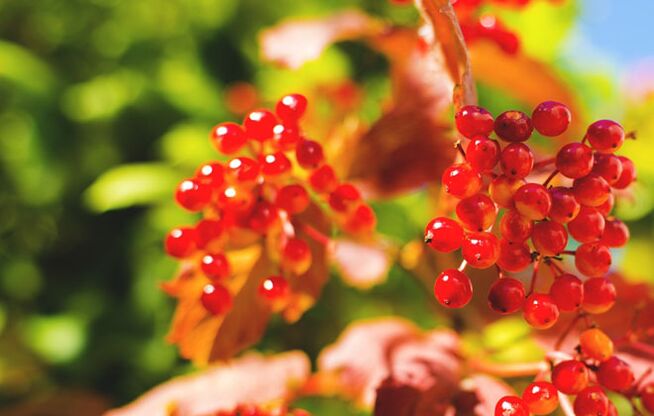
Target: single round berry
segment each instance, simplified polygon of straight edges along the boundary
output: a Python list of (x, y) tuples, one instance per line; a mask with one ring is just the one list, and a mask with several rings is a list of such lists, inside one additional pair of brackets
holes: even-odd
[(554, 187), (548, 190), (552, 201), (552, 205), (549, 214), (550, 219), (561, 224), (566, 224), (575, 219), (579, 213), (581, 206), (575, 198), (571, 189), (563, 187)]
[(275, 111), (278, 117), (284, 121), (296, 122), (304, 115), (307, 105), (307, 101), (306, 97), (300, 94), (288, 94), (280, 99), (276, 104)]
[(502, 238), (500, 245), (500, 253), (496, 264), (503, 270), (515, 273), (522, 271), (528, 267), (532, 262), (532, 255), (528, 245), (523, 242), (511, 242)]
[(574, 180), (572, 189), (576, 200), (583, 205), (594, 207), (601, 205), (608, 199), (611, 192), (610, 186), (603, 177), (591, 173), (590, 175)]
[(533, 221), (530, 220), (524, 217), (514, 210), (508, 210), (502, 217), (500, 221), (500, 232), (503, 238), (512, 242), (524, 242), (531, 236), (533, 229)]
[(287, 151), (294, 150), (302, 139), (300, 132), (297, 126), (286, 124), (277, 124), (273, 129), (273, 135), (272, 144), (275, 149), (281, 151)]
[(630, 236), (629, 228), (621, 221), (617, 219), (606, 220), (603, 234), (600, 242), (605, 245), (609, 247), (621, 247), (625, 245), (629, 240)]
[(551, 378), (554, 385), (559, 391), (565, 394), (574, 395), (585, 389), (588, 385), (589, 381), (589, 372), (586, 366), (582, 362), (575, 360), (566, 360), (555, 365), (552, 371)]
[(292, 184), (290, 185), (286, 185), (278, 190), (275, 200), (275, 205), (279, 208), (291, 214), (298, 214), (306, 210), (310, 202), (309, 194), (303, 186), (298, 184)]
[(254, 159), (246, 157), (238, 157), (231, 160), (227, 163), (226, 173), (228, 180), (239, 185), (251, 185), (255, 184), (259, 176), (261, 169), (261, 165)]
[(212, 129), (210, 137), (213, 144), (220, 153), (227, 154), (231, 154), (236, 152), (242, 148), (247, 142), (247, 136), (241, 126), (234, 123), (228, 122), (219, 124)]
[(213, 315), (222, 315), (228, 312), (232, 306), (232, 297), (229, 291), (223, 286), (219, 284), (208, 284), (204, 286), (200, 300), (206, 310)]
[(250, 215), (248, 223), (249, 227), (254, 231), (260, 234), (267, 234), (275, 225), (279, 223), (279, 214), (276, 206), (266, 201), (259, 201), (254, 207)]
[(587, 130), (585, 138), (589, 141), (592, 147), (599, 152), (606, 153), (613, 153), (621, 147), (625, 139), (625, 132), (621, 125), (611, 120), (599, 120), (590, 125)]
[(463, 229), (459, 223), (452, 219), (444, 217), (438, 217), (431, 220), (426, 227), (424, 236), (424, 240), (432, 249), (442, 252), (451, 252), (460, 248), (464, 238), (464, 234)]
[(640, 395), (642, 404), (645, 409), (651, 413), (654, 413), (654, 383), (647, 383), (640, 391)]
[(466, 149), (466, 159), (472, 168), (480, 172), (490, 172), (499, 161), (501, 149), (498, 142), (483, 136), (478, 136), (471, 140)]
[(331, 166), (327, 165), (323, 165), (317, 169), (312, 172), (309, 177), (309, 182), (313, 190), (318, 193), (328, 193), (333, 191), (338, 185), (338, 180), (336, 174), (334, 170)]
[(559, 309), (549, 295), (541, 293), (534, 293), (526, 298), (523, 308), (523, 315), (528, 324), (537, 329), (548, 329), (555, 325), (559, 317)]
[(251, 138), (260, 141), (264, 141), (272, 138), (274, 134), (273, 130), (278, 123), (274, 114), (267, 110), (261, 109), (250, 112), (245, 118), (243, 124), (246, 135)]
[(571, 112), (566, 105), (553, 101), (545, 101), (547, 102), (540, 103), (534, 110), (532, 114), (532, 121), (535, 129), (544, 136), (554, 137), (560, 135), (566, 131), (571, 121)]
[(484, 269), (490, 267), (496, 263), (500, 253), (500, 247), (499, 240), (492, 234), (488, 232), (469, 233), (464, 240), (462, 246), (462, 256), (472, 268)]
[(196, 236), (198, 248), (203, 249), (211, 247), (216, 244), (219, 245), (222, 243), (223, 237), (225, 237), (225, 228), (221, 220), (206, 219), (202, 219), (195, 225)]
[(602, 177), (611, 185), (615, 184), (619, 180), (622, 175), (623, 170), (622, 161), (618, 156), (611, 154), (596, 153), (594, 157), (595, 162), (593, 167), (592, 172)]
[(377, 222), (377, 218), (374, 210), (369, 205), (362, 203), (357, 206), (353, 211), (349, 213), (345, 221), (342, 226), (345, 231), (351, 234), (366, 234), (371, 233), (375, 229)]
[(477, 106), (470, 105), (464, 106), (455, 114), (455, 123), (458, 131), (465, 137), (471, 139), (477, 135), (488, 136), (493, 131), (494, 125), (493, 116), (485, 109)]
[(489, 194), (491, 198), (499, 207), (506, 208), (511, 208), (514, 206), (513, 197), (519, 188), (526, 183), (523, 179), (516, 179), (501, 175), (494, 179), (489, 186)]
[(634, 164), (631, 160), (627, 158), (622, 156), (618, 156), (622, 164), (622, 173), (620, 177), (617, 181), (612, 184), (613, 188), (618, 189), (626, 189), (630, 185), (636, 180), (636, 169)]
[(258, 289), (259, 296), (265, 301), (273, 304), (282, 302), (286, 300), (290, 293), (290, 288), (287, 280), (281, 276), (269, 276), (262, 281)]
[(579, 340), (581, 350), (584, 355), (589, 358), (602, 363), (612, 357), (614, 350), (614, 345), (612, 340), (601, 330), (596, 328), (585, 329), (580, 335)]
[(568, 230), (571, 236), (577, 241), (581, 243), (587, 243), (599, 240), (603, 235), (605, 228), (605, 219), (599, 211), (595, 208), (583, 206), (575, 219), (568, 224)]
[(286, 156), (283, 152), (277, 152), (265, 155), (260, 158), (261, 173), (266, 177), (270, 178), (279, 176), (290, 172), (292, 168), (291, 162)]
[(527, 405), (521, 398), (513, 396), (504, 396), (497, 402), (494, 413), (494, 416), (529, 416), (529, 410)]
[(612, 262), (611, 254), (609, 248), (603, 244), (595, 243), (586, 243), (579, 246), (576, 251), (575, 258), (575, 264), (577, 269), (586, 276), (591, 277), (599, 277), (605, 275), (608, 271)]
[(166, 253), (172, 257), (181, 258), (189, 257), (190, 255), (194, 254), (197, 249), (197, 235), (195, 229), (190, 227), (179, 227), (170, 231), (166, 237), (164, 244)]
[(456, 212), (457, 216), (466, 229), (479, 232), (486, 230), (494, 224), (498, 211), (497, 207), (488, 195), (481, 194), (477, 194), (470, 197), (460, 200), (456, 207)]
[(525, 298), (525, 292), (523, 284), (519, 280), (507, 277), (503, 278), (497, 279), (490, 288), (488, 295), (488, 301), (490, 308), (496, 312), (503, 314), (510, 314), (516, 312), (522, 308)]
[(440, 273), (435, 282), (434, 287), (434, 293), (437, 300), (443, 305), (450, 308), (459, 308), (463, 307), (471, 300), (473, 291), (472, 283), (466, 274), (455, 269), (447, 269)]
[(612, 211), (615, 204), (615, 197), (612, 192), (611, 194), (610, 192), (608, 199), (602, 204), (596, 207), (595, 207), (604, 217), (608, 217), (609, 215)]
[(468, 164), (453, 164), (444, 171), (442, 178), (442, 182), (445, 188), (446, 192), (458, 198), (465, 198), (476, 194), (482, 189), (482, 180), (481, 175)]
[(564, 251), (568, 241), (568, 234), (564, 226), (554, 221), (543, 221), (535, 224), (533, 230), (531, 238), (535, 248), (539, 253), (545, 256), (554, 256)]
[(215, 162), (213, 163), (206, 163), (200, 166), (197, 170), (195, 175), (195, 179), (200, 183), (209, 186), (214, 189), (219, 189), (224, 183), (224, 167), (219, 163)]
[(532, 152), (528, 146), (522, 143), (511, 143), (504, 148), (500, 156), (500, 165), (505, 176), (518, 179), (526, 177), (532, 171), (534, 163), (534, 157)]
[(617, 298), (617, 294), (615, 286), (607, 278), (591, 278), (584, 282), (584, 299), (582, 305), (583, 310), (592, 314), (601, 314), (606, 312), (612, 308), (615, 303)]
[(361, 198), (360, 194), (357, 188), (350, 184), (343, 184), (336, 187), (336, 189), (329, 194), (329, 204), (334, 211), (341, 212), (346, 212), (355, 207)]
[(245, 212), (251, 208), (255, 201), (254, 196), (250, 190), (239, 187), (229, 186), (218, 196), (218, 203), (219, 207), (228, 212)]
[(218, 253), (216, 254), (205, 254), (201, 260), (200, 267), (203, 273), (208, 277), (213, 280), (220, 280), (229, 277), (230, 273), (230, 267), (229, 263), (227, 259), (223, 254)]
[(558, 152), (556, 156), (556, 168), (565, 176), (572, 179), (580, 178), (587, 175), (592, 171), (594, 160), (592, 149), (588, 146), (584, 144), (575, 142), (564, 145)]
[(299, 165), (305, 169), (314, 169), (319, 167), (324, 162), (324, 154), (322, 145), (316, 141), (308, 140), (303, 140), (297, 145), (296, 152), (296, 158)]
[(199, 211), (205, 208), (211, 200), (212, 194), (212, 188), (208, 185), (202, 183), (194, 179), (188, 179), (181, 182), (178, 186), (175, 195), (175, 199), (180, 206), (190, 211)]
[(523, 401), (527, 404), (530, 412), (535, 415), (546, 415), (551, 413), (559, 406), (558, 393), (556, 387), (551, 383), (543, 381), (536, 381), (528, 385), (523, 392), (522, 397)]
[(551, 285), (549, 293), (552, 299), (561, 312), (571, 312), (577, 310), (581, 307), (584, 297), (583, 284), (581, 280), (572, 274), (567, 273), (559, 275)]
[(575, 416), (608, 416), (609, 406), (609, 400), (605, 393), (599, 386), (591, 386), (580, 392), (575, 399), (573, 407), (574, 408)]
[(516, 192), (513, 198), (516, 210), (525, 217), (531, 220), (542, 220), (547, 217), (551, 208), (551, 198), (546, 188), (542, 185), (535, 183), (527, 183), (519, 188)]
[(511, 142), (523, 142), (529, 139), (533, 130), (532, 122), (528, 115), (520, 111), (507, 111), (499, 115), (495, 121), (494, 129), (497, 136), (506, 141)]
[(302, 275), (308, 270), (311, 265), (312, 259), (311, 251), (309, 245), (304, 240), (297, 238), (290, 238), (284, 246), (281, 257), (281, 264), (286, 269), (297, 275)]

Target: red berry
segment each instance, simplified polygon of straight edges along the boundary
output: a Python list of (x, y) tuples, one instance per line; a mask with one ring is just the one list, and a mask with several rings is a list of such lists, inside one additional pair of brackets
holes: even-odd
[(306, 169), (314, 169), (318, 167), (323, 163), (324, 157), (323, 149), (321, 144), (315, 141), (305, 139), (298, 143), (296, 150), (296, 158), (300, 166)]
[(205, 208), (211, 200), (212, 194), (212, 188), (208, 185), (201, 183), (197, 180), (193, 179), (188, 179), (183, 181), (178, 185), (175, 196), (177, 203), (184, 208), (190, 211), (199, 211)]
[(202, 304), (207, 311), (214, 315), (222, 315), (228, 312), (232, 306), (232, 297), (229, 291), (224, 286), (217, 284), (209, 284), (205, 285), (200, 299)]
[(297, 122), (303, 115), (307, 106), (307, 101), (306, 97), (300, 94), (290, 94), (283, 97), (277, 102), (275, 110), (276, 113), (279, 118), (285, 121)]
[(225, 236), (223, 223), (219, 220), (203, 219), (196, 224), (195, 228), (198, 248), (204, 249), (215, 243), (219, 243), (221, 239)]
[(551, 137), (558, 136), (566, 131), (571, 121), (571, 113), (568, 107), (563, 104), (553, 101), (547, 101), (538, 105), (534, 110), (532, 114), (532, 121), (535, 129), (542, 135)]
[(625, 362), (617, 357), (614, 356), (601, 363), (597, 372), (597, 376), (599, 384), (608, 389), (617, 392), (626, 392), (633, 386), (635, 379), (634, 374), (630, 366)]
[(654, 383), (649, 383), (642, 388), (640, 392), (641, 401), (645, 409), (651, 413), (654, 413)]
[(527, 297), (523, 307), (523, 315), (528, 324), (537, 329), (548, 329), (555, 325), (559, 317), (559, 309), (548, 294), (534, 293)]
[(281, 276), (269, 276), (261, 282), (258, 291), (259, 294), (266, 302), (275, 303), (283, 302), (288, 296), (290, 292), (290, 288), (286, 279)]
[(594, 160), (592, 149), (588, 146), (584, 144), (575, 142), (564, 145), (558, 152), (556, 156), (556, 168), (566, 177), (574, 179), (588, 175), (592, 171)]
[(503, 270), (516, 273), (524, 270), (531, 264), (532, 260), (531, 252), (528, 245), (523, 242), (512, 242), (503, 239), (500, 243), (500, 253), (496, 264)]
[(292, 168), (291, 162), (286, 156), (283, 152), (277, 152), (272, 154), (268, 154), (260, 158), (261, 170), (262, 174), (267, 177), (273, 177), (281, 175), (290, 172)]
[(493, 131), (494, 125), (494, 121), (492, 115), (485, 109), (477, 106), (469, 105), (461, 108), (455, 115), (455, 121), (457, 129), (463, 136), (471, 139), (477, 135), (488, 136)]
[(470, 197), (460, 200), (456, 207), (456, 212), (457, 216), (466, 229), (473, 231), (482, 231), (486, 230), (494, 224), (498, 210), (496, 205), (487, 195), (481, 194), (477, 194)]
[(309, 177), (309, 182), (313, 190), (318, 193), (328, 193), (333, 191), (338, 185), (338, 180), (334, 170), (331, 166), (327, 165), (323, 165), (317, 169), (312, 172)]
[(273, 130), (278, 123), (274, 114), (267, 110), (261, 109), (250, 112), (245, 118), (243, 125), (246, 135), (251, 138), (260, 141), (264, 141), (273, 137), (274, 133)]
[(525, 178), (532, 170), (534, 162), (534, 157), (532, 152), (528, 146), (522, 143), (512, 143), (503, 148), (500, 158), (500, 162), (502, 171), (507, 177), (514, 178)]
[(212, 129), (211, 134), (211, 138), (212, 142), (219, 152), (226, 154), (231, 154), (236, 152), (242, 148), (247, 141), (247, 137), (240, 125), (229, 122), (219, 124)]
[(541, 254), (545, 256), (554, 256), (564, 251), (568, 241), (568, 234), (564, 226), (556, 222), (550, 221), (543, 221), (535, 224), (533, 230), (531, 238), (535, 248)]
[(462, 244), (462, 253), (463, 257), (472, 268), (484, 269), (490, 267), (496, 263), (500, 253), (500, 247), (499, 240), (492, 234), (488, 232), (480, 232), (476, 233), (471, 233), (467, 235)]
[(426, 227), (424, 236), (424, 240), (432, 249), (442, 252), (451, 252), (460, 248), (462, 244), (464, 236), (463, 230), (460, 224), (454, 220), (444, 217), (438, 217), (431, 220)]
[(446, 192), (458, 198), (465, 198), (478, 193), (482, 187), (482, 180), (481, 175), (468, 164), (453, 164), (444, 171), (442, 178), (442, 182), (445, 187)]
[(277, 207), (286, 211), (290, 214), (298, 214), (304, 211), (308, 206), (310, 202), (310, 198), (308, 193), (303, 186), (296, 184), (291, 184), (283, 187), (279, 190), (276, 196), (275, 203)]
[(504, 208), (510, 208), (514, 206), (513, 201), (513, 196), (519, 188), (525, 184), (524, 179), (515, 179), (502, 175), (494, 179), (489, 186), (489, 195), (498, 206)]
[(451, 308), (460, 308), (464, 306), (471, 300), (473, 291), (472, 283), (466, 274), (455, 269), (447, 269), (440, 273), (435, 282), (434, 287), (434, 293), (437, 300), (444, 306)]
[(251, 191), (246, 189), (230, 186), (225, 189), (218, 197), (218, 203), (219, 207), (228, 212), (244, 212), (251, 208), (254, 202), (254, 197)]
[(566, 273), (557, 277), (551, 286), (549, 293), (552, 299), (561, 312), (571, 312), (577, 310), (582, 304), (584, 296), (583, 284), (581, 280), (572, 274)]
[(596, 207), (595, 208), (605, 217), (609, 216), (614, 206), (615, 202), (615, 198), (613, 194), (614, 193), (610, 193), (608, 199), (602, 204)]
[(566, 224), (575, 219), (580, 212), (581, 206), (575, 198), (573, 193), (569, 188), (561, 187), (554, 187), (548, 190), (552, 201), (552, 205), (549, 214), (549, 218), (561, 224)]
[(583, 206), (576, 218), (568, 224), (568, 230), (573, 238), (580, 243), (586, 243), (599, 240), (603, 235), (605, 228), (605, 220), (601, 213), (595, 208)]
[(286, 243), (283, 249), (281, 257), (281, 263), (284, 268), (289, 270), (296, 275), (302, 275), (308, 270), (311, 265), (312, 257), (311, 251), (309, 245), (304, 240), (297, 238), (290, 238)]
[(514, 210), (510, 210), (502, 216), (500, 223), (500, 231), (503, 238), (512, 242), (524, 242), (531, 236), (533, 229), (533, 221), (530, 220), (524, 217)]
[(165, 250), (171, 257), (184, 258), (190, 256), (197, 250), (197, 235), (195, 229), (190, 227), (179, 227), (170, 231), (166, 237), (164, 245), (165, 245)]
[(594, 164), (592, 172), (602, 177), (611, 185), (615, 184), (619, 180), (622, 175), (623, 168), (621, 159), (617, 156), (610, 154), (596, 153), (594, 156)]
[(589, 372), (586, 366), (582, 362), (575, 360), (567, 360), (561, 362), (554, 366), (551, 376), (552, 382), (560, 392), (571, 395), (576, 394), (583, 390), (588, 386), (589, 380)]
[(551, 208), (551, 199), (546, 187), (536, 183), (527, 183), (517, 190), (513, 198), (516, 209), (523, 216), (531, 220), (542, 220), (547, 217)]
[(343, 184), (338, 186), (335, 190), (330, 193), (329, 198), (329, 204), (334, 211), (341, 212), (345, 212), (353, 208), (360, 200), (361, 196), (357, 188), (350, 184)]
[(261, 234), (265, 234), (269, 232), (271, 228), (279, 222), (279, 215), (276, 206), (265, 201), (260, 201), (255, 205), (248, 222), (249, 227), (254, 231)]
[(599, 120), (590, 125), (587, 130), (585, 138), (589, 141), (592, 147), (596, 150), (603, 153), (613, 153), (621, 147), (625, 139), (625, 132), (621, 125), (611, 120)]
[(273, 129), (273, 144), (274, 148), (280, 151), (287, 151), (295, 149), (297, 145), (301, 139), (300, 133), (297, 127), (292, 125), (284, 124), (277, 124)]
[(504, 396), (497, 402), (494, 413), (494, 416), (529, 416), (529, 410), (527, 404), (523, 400), (518, 397), (512, 396)]
[(609, 406), (609, 399), (599, 386), (591, 386), (580, 392), (575, 399), (573, 409), (574, 407), (575, 416), (608, 416)]
[(612, 262), (610, 250), (605, 245), (597, 243), (586, 243), (579, 246), (576, 251), (575, 258), (575, 264), (579, 272), (589, 277), (599, 277), (605, 275), (608, 271)]
[(349, 215), (343, 225), (343, 229), (348, 233), (355, 234), (370, 233), (375, 229), (377, 222), (377, 218), (373, 209), (368, 204), (359, 204)]
[(591, 173), (590, 175), (574, 180), (572, 189), (576, 199), (580, 204), (588, 206), (595, 207), (603, 204), (609, 197), (611, 190), (609, 185), (603, 177)]
[(522, 398), (527, 405), (530, 412), (536, 415), (546, 415), (552, 413), (558, 406), (558, 392), (555, 386), (551, 383), (543, 381), (536, 381), (528, 385), (523, 392)]
[(625, 245), (629, 240), (630, 236), (629, 228), (621, 221), (617, 219), (607, 220), (606, 222), (603, 234), (601, 239), (601, 243), (609, 247), (621, 247)]
[(620, 177), (616, 182), (612, 184), (613, 188), (618, 189), (624, 189), (628, 187), (632, 183), (636, 180), (636, 171), (634, 163), (629, 159), (622, 156), (618, 156), (618, 157), (622, 163), (622, 173)]
[(616, 288), (607, 278), (592, 278), (584, 282), (584, 299), (582, 305), (582, 307), (586, 312), (594, 314), (601, 314), (611, 309), (615, 303), (617, 296)]
[(238, 157), (229, 161), (227, 165), (227, 175), (230, 180), (242, 185), (251, 185), (255, 183), (259, 176), (261, 165), (256, 160), (246, 157)]
[(480, 172), (488, 172), (492, 170), (498, 162), (501, 149), (498, 142), (483, 136), (478, 136), (471, 140), (466, 149), (466, 159), (474, 169)]
[(523, 284), (518, 280), (506, 277), (498, 279), (494, 282), (489, 291), (488, 298), (489, 307), (496, 312), (503, 314), (510, 314), (516, 312), (521, 309), (525, 299), (525, 292)]
[(200, 183), (207, 185), (214, 189), (220, 188), (224, 183), (224, 170), (223, 166), (219, 163), (207, 163), (200, 166), (197, 170), (195, 175), (195, 179)]
[(529, 139), (533, 130), (533, 126), (530, 118), (524, 112), (514, 110), (512, 111), (507, 111), (499, 115), (495, 121), (494, 129), (497, 136), (506, 141), (513, 142), (523, 142)]
[(213, 280), (218, 280), (227, 278), (230, 274), (230, 266), (228, 261), (226, 257), (222, 254), (207, 254), (202, 257), (200, 266), (203, 273), (208, 277)]
[(579, 340), (581, 350), (584, 355), (589, 358), (597, 361), (601, 363), (612, 357), (614, 349), (614, 345), (611, 339), (601, 330), (596, 328), (585, 329), (580, 335)]

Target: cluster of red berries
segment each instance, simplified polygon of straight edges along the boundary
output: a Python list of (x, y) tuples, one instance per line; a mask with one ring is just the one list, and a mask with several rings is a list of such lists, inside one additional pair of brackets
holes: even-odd
[[(340, 182), (333, 168), (327, 164), (321, 144), (303, 137), (299, 122), (307, 107), (307, 99), (299, 94), (289, 94), (278, 100), (274, 113), (264, 109), (252, 111), (246, 116), (242, 125), (228, 122), (219, 124), (212, 129), (210, 139), (220, 153), (232, 157), (226, 163), (208, 162), (198, 167), (194, 177), (182, 181), (177, 188), (175, 198), (179, 205), (189, 211), (203, 213), (200, 221), (193, 226), (178, 227), (169, 232), (165, 240), (165, 249), (170, 256), (181, 259), (207, 281), (199, 300), (209, 313), (216, 315), (227, 313), (232, 304), (232, 296), (225, 284), (231, 275), (231, 268), (224, 249), (267, 236), (269, 255), (279, 263), (280, 275), (262, 277), (259, 292), (261, 298), (278, 307), (284, 304), (293, 289), (289, 277), (298, 278), (310, 268), (312, 261), (311, 249), (308, 242), (296, 236), (296, 229), (312, 230), (317, 239), (326, 237), (298, 218), (311, 204), (312, 199), (323, 199), (331, 211), (333, 218), (345, 232), (357, 235), (370, 233), (376, 225), (375, 213), (362, 199), (360, 193), (353, 185)], [(248, 156), (232, 156), (240, 151), (247, 152)], [(294, 168), (293, 159), (301, 169)]]
[(300, 409), (288, 410), (284, 408), (281, 408), (273, 410), (267, 410), (255, 405), (238, 405), (233, 411), (220, 411), (215, 414), (215, 416), (312, 416), (308, 411)]
[[(508, 314), (522, 310), (527, 323), (538, 329), (550, 328), (557, 322), (560, 312), (582, 311), (593, 314), (603, 313), (612, 307), (616, 298), (615, 286), (605, 277), (611, 264), (610, 248), (623, 246), (629, 240), (629, 230), (623, 222), (610, 216), (614, 201), (612, 189), (625, 189), (636, 179), (634, 165), (628, 158), (614, 155), (625, 139), (624, 129), (616, 122), (602, 119), (590, 125), (583, 140), (563, 145), (554, 158), (534, 163), (534, 153), (524, 142), (530, 138), (534, 129), (544, 136), (552, 137), (564, 134), (571, 120), (571, 113), (565, 105), (550, 101), (537, 105), (531, 117), (521, 111), (506, 111), (495, 119), (487, 110), (476, 106), (464, 106), (455, 115), (456, 126), (460, 134), (469, 140), (465, 151), (461, 143), (456, 145), (466, 161), (453, 164), (445, 170), (442, 180), (445, 191), (459, 200), (455, 210), (458, 220), (439, 216), (428, 223), (425, 232), (425, 242), (432, 248), (443, 253), (461, 249), (464, 261), (459, 269), (444, 270), (437, 278), (433, 289), (439, 303), (451, 308), (461, 308), (471, 300), (473, 289), (470, 279), (463, 271), (466, 266), (481, 269), (497, 266), (500, 278), (491, 286), (488, 297), (490, 307), (499, 313)], [(534, 293), (535, 283), (541, 264), (548, 265), (555, 277), (548, 293)], [(527, 269), (533, 263), (533, 271), (530, 291), (526, 291), (520, 280), (505, 276), (507, 272), (516, 273)], [(572, 255), (578, 273), (587, 277), (585, 281), (564, 270), (563, 256)], [(552, 165), (556, 166), (544, 182), (526, 181), (537, 176), (537, 171)], [(568, 250), (569, 235), (580, 244), (576, 250)], [(503, 148), (490, 136), (493, 131), (498, 138), (507, 143)], [(491, 232), (499, 217), (499, 237)], [(560, 177), (562, 186), (550, 186), (550, 181)]]

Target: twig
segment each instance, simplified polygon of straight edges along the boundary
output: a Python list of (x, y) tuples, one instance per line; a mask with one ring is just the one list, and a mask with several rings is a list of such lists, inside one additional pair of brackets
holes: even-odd
[(536, 162), (533, 166), (533, 170), (536, 170), (541, 169), (550, 165), (554, 164), (556, 159), (554, 158), (551, 158)]
[(538, 258), (534, 264), (533, 271), (531, 279), (530, 288), (528, 293), (527, 296), (531, 295), (533, 293), (538, 275), (539, 268), (541, 263), (541, 258)]
[(558, 175), (559, 171), (558, 169), (555, 169), (548, 177), (544, 182), (542, 186), (547, 187), (552, 180)]

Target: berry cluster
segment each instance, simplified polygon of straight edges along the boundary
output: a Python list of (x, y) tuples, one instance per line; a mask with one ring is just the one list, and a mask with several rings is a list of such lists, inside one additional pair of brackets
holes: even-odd
[(256, 405), (239, 405), (232, 411), (218, 411), (214, 416), (311, 416), (311, 414), (305, 410), (299, 409), (289, 410), (282, 408), (272, 410), (268, 410)]
[[(199, 165), (194, 177), (182, 181), (177, 188), (175, 198), (179, 205), (189, 211), (203, 213), (200, 221), (193, 226), (181, 226), (170, 231), (165, 240), (165, 249), (170, 256), (180, 259), (207, 282), (199, 299), (208, 312), (215, 315), (225, 314), (232, 306), (232, 296), (226, 284), (232, 274), (225, 248), (243, 245), (243, 241), (255, 241), (266, 236), (268, 255), (279, 264), (280, 274), (272, 276), (262, 276), (258, 295), (277, 309), (281, 309), (292, 292), (292, 279), (297, 279), (309, 269), (312, 263), (312, 253), (308, 242), (298, 237), (294, 231), (300, 228), (322, 244), (328, 238), (303, 221), (301, 216), (315, 200), (322, 199), (329, 208), (334, 219), (345, 232), (356, 235), (368, 235), (376, 225), (375, 213), (361, 198), (359, 191), (353, 185), (340, 182), (333, 168), (326, 163), (321, 143), (303, 137), (299, 122), (307, 107), (307, 99), (298, 93), (285, 96), (278, 101), (274, 112), (263, 109), (249, 112), (242, 125), (228, 122), (219, 124), (213, 128), (210, 139), (220, 153), (232, 157), (225, 163), (213, 161)], [(239, 152), (248, 154), (235, 156)], [(295, 162), (301, 169), (295, 168)]]
[[(548, 329), (557, 322), (560, 312), (603, 313), (612, 307), (616, 298), (615, 286), (605, 277), (611, 264), (610, 248), (623, 246), (629, 238), (629, 231), (624, 223), (610, 215), (615, 200), (611, 189), (623, 189), (636, 179), (634, 165), (628, 158), (614, 155), (626, 138), (623, 129), (616, 121), (600, 120), (590, 125), (583, 140), (563, 145), (554, 158), (534, 163), (534, 153), (525, 143), (536, 129), (543, 136), (552, 137), (564, 134), (571, 120), (570, 111), (565, 105), (551, 101), (538, 104), (531, 117), (521, 111), (507, 111), (495, 118), (482, 107), (464, 106), (455, 116), (457, 130), (469, 141), (466, 150), (459, 142), (457, 146), (465, 161), (451, 165), (445, 170), (442, 179), (445, 192), (458, 199), (455, 211), (458, 218), (438, 217), (429, 222), (425, 231), (425, 243), (439, 252), (451, 252), (460, 248), (464, 261), (460, 268), (445, 270), (437, 277), (434, 288), (435, 296), (440, 303), (451, 308), (461, 308), (471, 300), (473, 289), (470, 279), (464, 272), (466, 266), (481, 269), (496, 266), (500, 278), (491, 286), (488, 296), (490, 308), (502, 314), (509, 314), (522, 310), (525, 320), (537, 329)], [(548, 293), (536, 293), (534, 289), (541, 264), (547, 264), (555, 278)], [(505, 275), (522, 271), (534, 264), (530, 288), (527, 292), (521, 281)], [(585, 281), (564, 270), (563, 256), (572, 256), (578, 273), (587, 277)], [(537, 182), (538, 171), (555, 166), (544, 181)], [(581, 243), (576, 250), (568, 250), (569, 236)], [(490, 230), (499, 221), (499, 237)], [(549, 186), (555, 178), (560, 178), (561, 186)], [(489, 137), (493, 132), (506, 146)]]

